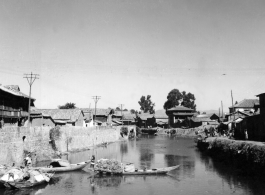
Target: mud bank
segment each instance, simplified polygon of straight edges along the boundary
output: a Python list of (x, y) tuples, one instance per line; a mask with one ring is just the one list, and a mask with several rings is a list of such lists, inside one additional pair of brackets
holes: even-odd
[(187, 137), (192, 137), (192, 138), (196, 137), (196, 136), (195, 132), (199, 130), (200, 129), (194, 128), (185, 129), (179, 128), (174, 128), (176, 129), (172, 129), (176, 131), (175, 134), (176, 136)]
[(217, 138), (211, 137), (206, 140), (208, 143), (205, 149), (207, 153), (220, 161), (226, 163), (235, 165), (236, 169), (245, 174), (252, 174), (259, 175), (265, 173), (265, 144), (262, 142), (247, 141), (243, 141), (233, 140), (225, 138)]

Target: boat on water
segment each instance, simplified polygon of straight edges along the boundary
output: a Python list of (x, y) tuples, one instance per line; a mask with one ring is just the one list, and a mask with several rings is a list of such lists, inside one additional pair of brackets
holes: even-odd
[(173, 166), (169, 167), (160, 168), (146, 169), (137, 169), (133, 163), (122, 163), (118, 161), (113, 159), (114, 160), (104, 159), (99, 159), (95, 165), (94, 170), (95, 174), (104, 175), (151, 175), (166, 174), (170, 171), (177, 169), (180, 165)]
[(53, 159), (51, 163), (46, 167), (34, 167), (31, 169), (39, 170), (43, 172), (63, 172), (74, 171), (81, 170), (87, 166), (90, 162), (90, 160), (74, 164), (70, 164), (67, 160), (59, 159)]
[(142, 128), (141, 131), (142, 134), (154, 135), (157, 134), (158, 130), (157, 128)]
[(48, 183), (52, 177), (53, 177), (54, 173), (44, 173), (40, 171), (28, 169), (24, 170), (19, 168), (12, 168), (12, 169), (5, 173), (0, 179), (0, 188), (18, 189), (23, 188), (28, 188), (36, 186), (43, 184)]
[(122, 174), (123, 175), (150, 175), (167, 174), (169, 172), (174, 170), (180, 167), (180, 165), (178, 165), (174, 166), (161, 168), (148, 169), (144, 170), (146, 169), (141, 169), (139, 170), (135, 169), (135, 171), (129, 172), (124, 171)]

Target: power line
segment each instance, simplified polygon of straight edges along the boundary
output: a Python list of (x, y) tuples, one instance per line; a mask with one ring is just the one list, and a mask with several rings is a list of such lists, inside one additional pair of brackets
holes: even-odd
[(97, 106), (96, 108), (98, 100), (102, 97), (100, 96), (92, 96), (92, 100), (93, 98), (95, 102), (95, 112), (94, 123), (95, 125), (96, 117), (96, 110)]
[(30, 87), (29, 93), (29, 97), (28, 112), (28, 123), (30, 123), (30, 114), (31, 110), (30, 112), (31, 97), (31, 89), (32, 85), (36, 79), (40, 79), (38, 77), (40, 76), (37, 74), (33, 74), (32, 72), (29, 74), (24, 74), (24, 77), (22, 78), (26, 78), (28, 82)]

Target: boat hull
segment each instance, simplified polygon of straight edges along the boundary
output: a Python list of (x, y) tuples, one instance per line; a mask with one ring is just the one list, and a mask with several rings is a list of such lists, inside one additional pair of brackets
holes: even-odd
[(45, 172), (64, 172), (75, 171), (80, 170), (86, 167), (90, 162), (80, 162), (82, 163), (74, 164), (70, 164), (70, 166), (68, 167), (55, 167), (51, 168), (47, 167), (36, 167), (32, 169), (37, 169), (42, 171)]
[(147, 170), (143, 171), (145, 170), (139, 170), (136, 172), (123, 172), (122, 175), (151, 175), (166, 174), (170, 171), (174, 170), (178, 168), (179, 168), (180, 165), (176, 165), (176, 166), (161, 168), (159, 168)]

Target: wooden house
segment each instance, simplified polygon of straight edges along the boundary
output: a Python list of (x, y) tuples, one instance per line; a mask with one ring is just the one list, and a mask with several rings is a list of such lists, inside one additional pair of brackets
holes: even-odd
[(112, 116), (114, 112), (114, 110), (112, 109), (105, 109), (99, 108), (95, 109), (83, 108), (83, 112), (88, 113), (88, 111), (91, 115), (94, 122), (93, 126), (108, 126), (112, 124)]
[(234, 106), (229, 107), (229, 113), (232, 113), (238, 111), (250, 111), (254, 112), (254, 105), (258, 103), (259, 103), (259, 99), (245, 99), (241, 101), (236, 104), (232, 105)]
[(132, 114), (128, 112), (128, 113), (123, 114), (122, 117), (120, 121), (121, 121), (123, 125), (135, 125), (136, 121), (136, 115), (134, 114)]
[[(37, 110), (33, 110), (31, 116), (31, 122), (32, 126), (36, 126), (47, 125), (48, 121), (43, 120), (45, 115), (46, 119), (49, 115), (51, 117), (52, 121), (54, 124), (54, 126), (78, 126), (85, 127), (86, 125), (85, 120), (85, 116), (82, 110), (80, 109), (35, 109)], [(38, 115), (36, 114), (40, 114), (43, 116), (42, 120), (41, 120), (34, 116)]]
[(169, 125), (170, 127), (174, 127), (176, 123), (180, 120), (183, 120), (187, 118), (188, 117), (192, 117), (194, 115), (194, 111), (193, 109), (182, 106), (177, 106), (172, 108), (171, 108), (166, 111), (167, 116), (168, 114), (169, 120)]
[(137, 114), (136, 120), (137, 118), (136, 125), (141, 128), (142, 127), (146, 128), (151, 127), (153, 127), (155, 124), (155, 118), (153, 114), (147, 113), (140, 113), (142, 114)]
[[(28, 96), (21, 92), (19, 86), (15, 85), (12, 85), (4, 86), (0, 84), (0, 117), (1, 125), (8, 126), (23, 126), (25, 121), (28, 116), (28, 114), (29, 96)], [(34, 103), (35, 99), (31, 97), (30, 106), (34, 108)]]
[(168, 126), (168, 115), (167, 115), (165, 110), (163, 109), (164, 110), (159, 110), (155, 111), (154, 118), (155, 116), (156, 126), (163, 128), (167, 128)]

